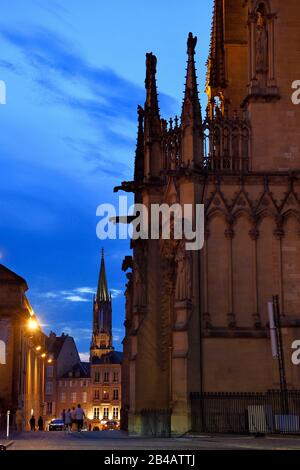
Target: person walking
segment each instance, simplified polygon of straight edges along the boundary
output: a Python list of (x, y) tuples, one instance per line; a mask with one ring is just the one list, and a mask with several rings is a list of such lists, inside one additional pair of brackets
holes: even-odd
[(34, 416), (33, 414), (30, 420), (30, 427), (31, 431), (35, 431), (35, 427), (36, 421)]
[(44, 424), (42, 416), (40, 416), (38, 420), (38, 427), (39, 431), (44, 431)]
[(77, 426), (77, 431), (80, 432), (83, 426), (83, 420), (85, 416), (84, 410), (82, 409), (80, 404), (78, 404), (76, 410), (75, 409), (75, 414)]
[(72, 414), (70, 408), (66, 411), (65, 418), (65, 422), (66, 428), (69, 434), (70, 431), (71, 433), (72, 425)]
[(23, 428), (23, 411), (19, 407), (16, 411), (16, 422), (17, 430), (18, 432), (22, 432)]
[(74, 430), (76, 422), (76, 416), (75, 407), (73, 407), (71, 413), (71, 430)]
[(64, 425), (65, 428), (65, 417), (66, 413), (65, 409), (63, 409), (61, 415)]

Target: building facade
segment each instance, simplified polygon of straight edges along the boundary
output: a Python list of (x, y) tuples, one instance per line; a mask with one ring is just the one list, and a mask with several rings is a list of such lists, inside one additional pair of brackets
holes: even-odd
[(43, 396), (44, 384), (44, 372), (46, 357), (46, 337), (39, 325), (35, 315), (26, 296), (28, 288), (25, 280), (4, 266), (0, 264), (0, 401), (1, 427), (6, 426), (6, 413), (10, 410), (10, 421), (12, 426), (16, 426), (16, 410), (20, 410), (19, 418), (23, 421), (18, 425), (24, 429), (29, 429), (29, 420), (33, 414), (37, 419), (43, 412), (44, 400)]
[(300, 337), (300, 224), (300, 106), (295, 106), (291, 98), (296, 66), (300, 59), (300, 50), (294, 46), (300, 42), (300, 10), (297, 0), (215, 0), (210, 51), (208, 60), (206, 89), (208, 100), (206, 111), (202, 111), (198, 97), (195, 57), (196, 39), (190, 32), (187, 45), (187, 72), (181, 118), (176, 117), (168, 123), (160, 115), (156, 83), (157, 58), (151, 53), (146, 56), (146, 100), (144, 108), (138, 107), (139, 124), (133, 181), (123, 183), (119, 189), (134, 193), (136, 202), (144, 204), (150, 211), (151, 204), (193, 204), (205, 204), (205, 240), (203, 250), (186, 251), (186, 240), (132, 240), (133, 255), (125, 258), (123, 268), (128, 272), (123, 371), (123, 404), (130, 433), (144, 433), (153, 416), (170, 427), (172, 433), (179, 434), (191, 429), (190, 394), (194, 392), (261, 392), (279, 388), (278, 367), (271, 353), (267, 305), (274, 294), (279, 296), (287, 385), (289, 389), (300, 389), (299, 369), (291, 362), (292, 342)]
[(45, 400), (43, 412), (45, 422), (48, 423), (51, 419), (61, 417), (61, 414), (67, 399), (67, 393), (65, 396), (64, 403), (61, 402), (62, 394), (59, 386), (61, 378), (81, 362), (74, 339), (70, 336), (63, 333), (61, 336), (58, 336), (52, 331), (47, 339), (47, 346), (48, 358), (45, 367), (44, 390), (44, 400)]
[(75, 365), (59, 378), (56, 385), (57, 389), (57, 398), (58, 408), (60, 411), (60, 416), (62, 415), (62, 411), (74, 408), (76, 408), (79, 403), (88, 417), (90, 415), (91, 401), (91, 391), (90, 368), (90, 364), (85, 362), (79, 362)]
[(61, 418), (63, 410), (75, 408), (80, 403), (85, 412), (87, 429), (97, 429), (101, 430), (105, 422), (109, 420), (120, 421), (121, 403), (121, 371), (122, 353), (115, 351), (113, 345), (112, 322), (112, 300), (108, 288), (105, 266), (104, 253), (102, 250), (100, 270), (96, 295), (93, 300), (93, 320), (90, 350), (90, 362), (81, 361), (73, 338), (63, 334), (60, 338), (51, 332), (48, 341), (48, 355), (51, 362), (46, 364), (45, 375), (45, 416), (47, 421), (53, 418)]
[(91, 397), (91, 408), (89, 412), (89, 416), (93, 421), (93, 426), (99, 427), (99, 421), (104, 420), (120, 420), (121, 404), (121, 366), (123, 354), (114, 350), (113, 344), (112, 323), (112, 303), (111, 294), (109, 293), (105, 267), (104, 254), (102, 249), (101, 263), (98, 284), (97, 293), (94, 299), (93, 308), (93, 329), (90, 350)]

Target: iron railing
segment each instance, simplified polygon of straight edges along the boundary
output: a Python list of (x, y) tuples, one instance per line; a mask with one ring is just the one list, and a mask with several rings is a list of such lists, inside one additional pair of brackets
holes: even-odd
[(287, 434), (300, 434), (300, 390), (290, 391), (286, 391), (286, 397), (288, 408), (283, 407), (282, 392), (277, 390), (273, 390), (265, 393), (191, 393), (192, 432), (215, 433), (248, 434), (270, 434), (274, 433)]
[(141, 412), (141, 435), (149, 437), (170, 437), (171, 433), (171, 410), (167, 409), (143, 409)]

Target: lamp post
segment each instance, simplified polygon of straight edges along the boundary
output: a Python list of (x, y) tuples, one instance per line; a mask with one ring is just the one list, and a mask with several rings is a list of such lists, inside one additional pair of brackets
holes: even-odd
[(10, 410), (8, 410), (7, 413), (7, 427), (6, 434), (6, 438), (9, 439), (9, 432), (10, 428), (9, 430), (10, 422)]

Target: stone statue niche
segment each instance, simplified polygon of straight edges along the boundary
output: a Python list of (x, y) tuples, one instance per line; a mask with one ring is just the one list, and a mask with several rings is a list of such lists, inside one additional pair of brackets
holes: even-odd
[(257, 9), (256, 18), (256, 55), (255, 59), (256, 61), (256, 70), (257, 76), (260, 86), (265, 87), (267, 83), (267, 78), (269, 65), (269, 45), (268, 30), (266, 18), (266, 11), (265, 6), (262, 2)]
[(176, 267), (176, 281), (175, 296), (176, 300), (190, 300), (191, 298), (192, 290), (191, 253), (185, 250), (185, 243), (180, 243), (176, 253), (175, 259)]

